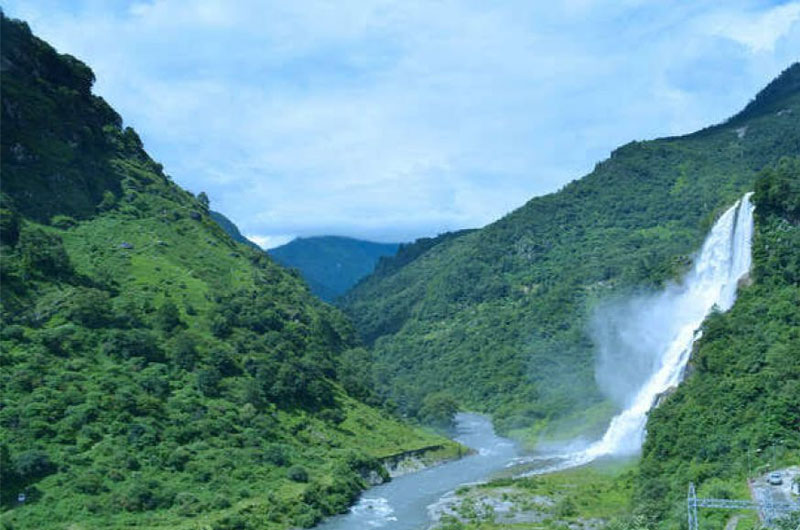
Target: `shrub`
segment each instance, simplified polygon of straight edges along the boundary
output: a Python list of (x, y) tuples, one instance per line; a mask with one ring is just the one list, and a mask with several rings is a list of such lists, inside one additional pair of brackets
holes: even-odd
[(210, 326), (213, 335), (219, 338), (224, 338), (228, 336), (231, 332), (232, 326), (230, 322), (225, 316), (221, 315), (216, 315), (212, 318)]
[(179, 311), (177, 305), (169, 299), (158, 308), (155, 317), (155, 323), (157, 328), (165, 332), (170, 332), (182, 324)]
[(194, 494), (187, 492), (180, 492), (175, 497), (173, 505), (177, 507), (177, 512), (179, 515), (188, 517), (196, 515), (200, 512), (203, 507), (201, 502)]
[(17, 456), (14, 466), (15, 471), (19, 478), (25, 483), (33, 482), (55, 472), (57, 467), (51, 461), (48, 454), (42, 451), (36, 450), (29, 450), (21, 453)]
[(444, 428), (449, 428), (454, 425), (455, 415), (458, 410), (458, 405), (454, 398), (448, 393), (443, 392), (430, 394), (425, 397), (421, 408), (418, 413), (418, 417), (425, 423)]
[(239, 515), (232, 515), (223, 518), (213, 523), (211, 528), (214, 530), (245, 530), (247, 526), (245, 519)]
[(272, 465), (282, 467), (291, 463), (291, 447), (285, 444), (274, 443), (267, 446), (262, 457), (265, 462)]
[(77, 221), (73, 218), (69, 216), (63, 215), (56, 215), (51, 218), (50, 224), (57, 228), (63, 229), (67, 229), (73, 227), (77, 225)]
[(78, 330), (73, 324), (67, 324), (53, 328), (45, 329), (38, 332), (37, 337), (40, 343), (48, 349), (52, 353), (56, 355), (63, 355), (69, 352), (73, 344), (73, 339)]
[(76, 490), (81, 493), (94, 495), (106, 490), (103, 483), (103, 477), (95, 471), (89, 471), (84, 474), (76, 478), (73, 484)]
[(119, 499), (122, 508), (131, 512), (136, 512), (152, 510), (160, 508), (169, 508), (172, 504), (173, 497), (168, 491), (164, 490), (161, 484), (155, 480), (146, 481), (133, 483), (128, 489), (124, 491)]
[(19, 240), (20, 253), (22, 257), (23, 267), (28, 274), (41, 274), (62, 277), (72, 275), (73, 269), (61, 238), (54, 234), (50, 234), (40, 229), (34, 228), (26, 229), (21, 232)]
[(205, 397), (215, 397), (218, 393), (218, 384), (221, 379), (219, 371), (214, 368), (209, 368), (198, 371), (196, 379), (198, 389)]
[(101, 203), (100, 201), (97, 207), (100, 211), (105, 211), (109, 210), (113, 208), (117, 201), (116, 197), (111, 191), (107, 190), (103, 192)]
[(220, 494), (216, 494), (212, 501), (212, 507), (216, 509), (223, 509), (228, 508), (232, 505), (230, 501), (226, 495)]
[(573, 516), (577, 514), (577, 508), (572, 498), (568, 496), (563, 498), (559, 501), (557, 503), (555, 507), (554, 514), (558, 517), (569, 517)]
[(164, 355), (159, 346), (153, 333), (147, 330), (134, 329), (132, 330), (114, 330), (103, 344), (102, 348), (103, 352), (110, 356), (124, 359), (128, 359), (134, 357), (141, 357), (151, 362), (164, 362)]
[(228, 349), (222, 348), (211, 354), (211, 362), (218, 372), (224, 377), (228, 377), (240, 374), (241, 370), (236, 363), (236, 359), (234, 353)]
[(306, 469), (302, 466), (298, 465), (295, 465), (287, 470), (287, 476), (290, 480), (303, 483), (308, 482), (309, 477)]
[(193, 370), (198, 358), (198, 353), (196, 347), (196, 342), (193, 336), (185, 332), (181, 332), (174, 337), (169, 346), (169, 356), (175, 365), (185, 370), (189, 371)]
[(75, 291), (69, 301), (69, 307), (68, 314), (70, 319), (87, 327), (92, 328), (97, 328), (105, 326), (111, 321), (112, 315), (112, 308), (109, 295), (107, 292), (96, 289), (86, 288), (80, 288)]
[(0, 339), (5, 340), (15, 340), (20, 342), (24, 340), (24, 333), (25, 329), (23, 326), (12, 324), (3, 327), (0, 331)]
[(166, 464), (173, 469), (179, 471), (183, 471), (186, 465), (191, 458), (191, 453), (184, 447), (179, 447), (173, 451), (168, 458)]
[(19, 239), (21, 223), (20, 216), (15, 211), (5, 208), (0, 208), (0, 243), (11, 245), (11, 246), (16, 245)]

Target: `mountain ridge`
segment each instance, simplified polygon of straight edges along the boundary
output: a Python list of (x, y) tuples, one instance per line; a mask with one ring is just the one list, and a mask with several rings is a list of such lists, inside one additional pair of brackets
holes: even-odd
[(285, 528), (310, 525), (346, 509), (371, 480), (386, 479), (381, 458), (436, 446), (436, 458), (456, 455), (457, 445), (439, 436), (408, 426), (375, 405), (374, 391), (361, 375), (370, 362), (343, 313), (313, 297), (299, 277), (274, 263), (265, 253), (234, 242), (210, 216), (207, 202), (178, 187), (148, 155), (135, 132), (100, 98), (90, 93), (94, 75), (84, 64), (33, 36), (27, 24), (0, 16), (2, 105), (2, 189), (0, 195), (0, 278), (2, 329), (0, 333), (0, 428), (0, 504), (3, 526), (23, 529), (72, 528)]
[(371, 273), (379, 260), (395, 254), (400, 245), (396, 243), (380, 243), (342, 236), (328, 236), (297, 238), (286, 244), (267, 250), (270, 256), (284, 266), (297, 269), (310, 286), (312, 292), (324, 300), (333, 301), (347, 291), (361, 279)]
[[(745, 114), (689, 135), (625, 144), (597, 165), (591, 173), (552, 194), (536, 198), (484, 228), (427, 249), (412, 262), (388, 274), (367, 277), (345, 296), (341, 305), (353, 319), (361, 336), (374, 347), (377, 379), (386, 399), (397, 402), (401, 409), (413, 415), (427, 394), (451, 391), (466, 407), (493, 413), (499, 427), (506, 431), (535, 424), (542, 426), (583, 409), (598, 410), (598, 418), (608, 414), (593, 379), (592, 340), (587, 331), (588, 319), (598, 299), (656, 287), (681, 277), (716, 215), (753, 186), (758, 171), (785, 156), (800, 153), (798, 78), (800, 69), (795, 63), (756, 96)], [(567, 383), (583, 390), (570, 396), (560, 391)]]
[(223, 214), (214, 210), (210, 210), (209, 215), (233, 240), (246, 245), (257, 250), (263, 250), (254, 242), (242, 235), (237, 225), (235, 224)]

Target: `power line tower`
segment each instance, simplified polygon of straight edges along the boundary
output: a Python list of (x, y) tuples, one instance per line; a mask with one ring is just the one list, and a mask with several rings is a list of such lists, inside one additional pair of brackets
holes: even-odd
[(687, 500), (688, 524), (689, 530), (699, 530), (698, 514), (697, 509), (697, 498), (694, 484), (690, 482)]
[(719, 499), (711, 498), (697, 498), (694, 484), (690, 482), (687, 498), (687, 506), (689, 530), (699, 530), (698, 508), (710, 508), (740, 510), (745, 509), (758, 511), (760, 516), (766, 525), (770, 525), (776, 518), (789, 513), (800, 510), (800, 504), (794, 503), (779, 503), (773, 502), (771, 498), (767, 498), (762, 502), (756, 502), (744, 500)]

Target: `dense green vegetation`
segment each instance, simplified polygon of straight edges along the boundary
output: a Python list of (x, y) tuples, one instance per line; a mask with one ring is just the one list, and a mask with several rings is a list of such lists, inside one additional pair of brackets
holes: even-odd
[[(485, 489), (504, 496), (523, 507), (540, 493), (567, 489), (572, 491), (550, 508), (569, 506), (569, 511), (537, 523), (501, 524), (475, 506), (481, 499), (470, 501), (470, 493), (465, 491), (463, 513), (470, 515), (468, 523), (453, 521), (442, 525), (442, 530), (494, 530), (563, 528), (564, 523), (593, 516), (607, 520), (609, 530), (681, 529), (686, 527), (686, 495), (689, 482), (695, 482), (700, 497), (750, 499), (747, 479), (800, 461), (800, 248), (800, 158), (786, 158), (763, 171), (755, 183), (756, 220), (751, 277), (741, 287), (737, 301), (729, 313), (714, 313), (704, 322), (702, 339), (696, 344), (686, 379), (649, 417), (643, 455), (635, 470), (606, 484), (598, 483), (592, 468), (581, 468), (532, 480), (495, 481), (469, 490)], [(722, 510), (700, 510), (702, 528), (723, 528), (735, 512)], [(738, 529), (762, 528), (754, 512), (738, 512)], [(777, 528), (795, 529), (800, 520), (800, 514), (780, 523)]]
[[(704, 335), (693, 353), (690, 376), (666, 402), (651, 413), (637, 488), (637, 501), (643, 513), (660, 528), (680, 528), (686, 515), (682, 503), (689, 481), (696, 482), (702, 494), (711, 493), (717, 497), (746, 497), (745, 478), (783, 464), (796, 464), (800, 458), (800, 158), (792, 158), (766, 170), (755, 186), (756, 222), (753, 251), (752, 285), (742, 288), (734, 308), (724, 314), (713, 314), (704, 325)], [(723, 514), (715, 514), (706, 519), (721, 525)]]
[(362, 380), (369, 354), (359, 346), (352, 327), (340, 312), (314, 298), (300, 278), (273, 263), (266, 254), (233, 242), (209, 216), (208, 203), (178, 188), (144, 150), (135, 132), (100, 98), (90, 94), (93, 76), (89, 68), (32, 36), (26, 24), (2, 16), (2, 197), (0, 231), (2, 308), (0, 426), (0, 498), (4, 528), (202, 528), (224, 529), (308, 527), (323, 517), (343, 510), (367, 484), (366, 477), (385, 475), (379, 459), (401, 452), (435, 446), (440, 453), (456, 452), (455, 444), (409, 427), (364, 403), (376, 401), (371, 387)]
[(361, 279), (371, 273), (380, 258), (393, 255), (398, 249), (398, 243), (379, 243), (338, 236), (317, 236), (319, 237), (298, 238), (286, 244), (269, 250), (269, 255), (276, 261), (284, 266), (297, 269), (302, 276), (308, 283), (312, 292), (324, 300), (332, 301), (343, 294)]
[(417, 415), (427, 395), (448, 390), (465, 408), (491, 412), (503, 432), (533, 425), (554, 427), (553, 420), (581, 412), (583, 421), (598, 427), (611, 411), (594, 384), (594, 346), (586, 326), (596, 302), (611, 296), (655, 288), (686, 271), (716, 216), (752, 187), (759, 170), (786, 155), (800, 154), (800, 64), (795, 64), (769, 85), (743, 112), (725, 123), (687, 136), (631, 143), (615, 151), (590, 174), (551, 195), (535, 198), (519, 209), (483, 229), (442, 240), (399, 266), (380, 268), (345, 297), (342, 306), (353, 319), (360, 334), (371, 345), (376, 363), (376, 382), (382, 397), (409, 415)]
[[(4, 528), (196, 528), (229, 529), (306, 527), (345, 508), (372, 478), (385, 476), (379, 459), (405, 451), (432, 448), (442, 457), (457, 451), (455, 444), (403, 424), (375, 405), (381, 403), (431, 424), (446, 426), (459, 406), (493, 413), (500, 429), (537, 436), (548, 426), (572, 434), (608, 417), (612, 409), (593, 384), (593, 344), (586, 325), (596, 303), (608, 297), (657, 287), (685, 271), (716, 215), (747, 190), (756, 188), (757, 220), (752, 278), (729, 313), (711, 315), (696, 349), (687, 381), (651, 415), (639, 472), (607, 477), (583, 469), (543, 478), (497, 482), (470, 490), (511, 488), (521, 502), (546, 492), (557, 500), (548, 528), (581, 518), (619, 518), (611, 528), (680, 528), (685, 518), (681, 501), (691, 480), (703, 495), (745, 497), (747, 474), (800, 458), (800, 67), (794, 64), (729, 122), (683, 137), (632, 143), (617, 150), (585, 178), (526, 205), (485, 229), (448, 234), (391, 249), (327, 238), (295, 242), (289, 264), (302, 270), (317, 293), (332, 297), (378, 264), (342, 301), (371, 350), (365, 349), (344, 314), (314, 297), (297, 273), (280, 268), (265, 253), (235, 242), (219, 225), (205, 198), (181, 190), (146, 153), (139, 138), (102, 99), (90, 94), (94, 76), (87, 66), (32, 36), (27, 26), (2, 16), (2, 189), (0, 209), (2, 328), (0, 335), (0, 504)], [(466, 523), (450, 521), (451, 528), (501, 528), (477, 516)], [(304, 263), (321, 265), (319, 285)], [(623, 518), (632, 491), (634, 517)], [(704, 522), (722, 525), (722, 515), (712, 515)]]

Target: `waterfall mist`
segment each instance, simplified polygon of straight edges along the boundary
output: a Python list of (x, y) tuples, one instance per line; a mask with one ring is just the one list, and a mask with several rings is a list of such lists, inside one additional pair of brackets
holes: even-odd
[[(640, 450), (644, 438), (647, 414), (660, 394), (678, 385), (705, 317), (713, 310), (726, 311), (733, 305), (739, 281), (750, 269), (754, 209), (748, 193), (718, 219), (707, 236), (691, 270), (681, 283), (668, 286), (659, 293), (612, 302), (599, 306), (592, 321), (591, 332), (597, 348), (596, 380), (600, 386), (623, 410), (613, 418), (602, 438), (581, 451), (563, 454), (554, 469), (566, 468), (587, 463), (601, 456), (634, 454)], [(554, 468), (536, 471), (546, 472)]]
[(606, 302), (596, 308), (591, 322), (590, 334), (595, 344), (597, 352), (595, 378), (602, 392), (622, 408), (628, 407), (645, 380), (652, 375), (658, 365), (660, 350), (676, 334), (676, 315), (679, 310), (683, 285), (669, 285), (663, 292)]

